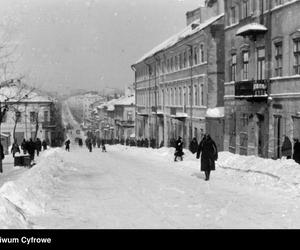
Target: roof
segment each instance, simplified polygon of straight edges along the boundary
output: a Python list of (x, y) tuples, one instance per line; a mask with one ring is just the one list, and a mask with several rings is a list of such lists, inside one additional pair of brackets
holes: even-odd
[(254, 32), (266, 32), (267, 30), (267, 29), (264, 25), (257, 23), (251, 23), (247, 24), (238, 29), (238, 31), (236, 33), (237, 36), (243, 36), (248, 35)]
[(135, 103), (135, 96), (133, 95), (130, 96), (122, 97), (118, 99), (117, 100), (115, 103), (115, 105), (134, 105)]
[[(223, 13), (219, 15), (211, 18), (202, 23), (200, 23), (200, 19), (193, 22), (178, 33), (169, 38), (145, 54), (137, 61), (136, 61), (134, 65), (139, 63), (161, 51), (165, 50), (173, 46), (177, 43), (190, 36), (202, 30), (218, 20), (225, 15)], [(194, 25), (198, 25), (197, 27), (193, 29)]]
[(106, 107), (107, 109), (107, 111), (114, 111), (115, 107), (115, 105), (120, 105), (118, 106), (127, 105), (134, 105), (135, 103), (135, 96), (133, 95), (129, 96), (125, 96), (121, 97), (118, 99), (113, 99), (107, 102), (102, 104), (97, 107), (98, 109), (102, 109)]
[(53, 102), (53, 99), (49, 96), (44, 95), (37, 90), (26, 85), (16, 84), (10, 84), (12, 85), (1, 87), (0, 88), (0, 101), (3, 102), (32, 102), (37, 102), (35, 103), (44, 102)]

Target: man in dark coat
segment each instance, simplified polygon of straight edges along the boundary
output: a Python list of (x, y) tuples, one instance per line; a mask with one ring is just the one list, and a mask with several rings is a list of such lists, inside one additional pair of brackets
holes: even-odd
[(38, 138), (37, 137), (35, 144), (36, 146), (37, 156), (39, 156), (39, 154), (42, 148), (42, 143), (40, 139)]
[(174, 161), (177, 161), (177, 157), (180, 157), (181, 161), (183, 161), (183, 154), (184, 156), (183, 149), (183, 142), (181, 137), (180, 136), (176, 142), (176, 144), (174, 156), (175, 156)]
[(198, 143), (196, 138), (194, 137), (191, 142), (189, 146), (189, 150), (193, 153), (191, 154), (195, 154), (197, 151), (198, 147)]
[(292, 144), (290, 140), (286, 135), (284, 138), (284, 139), (281, 150), (282, 152), (282, 156), (286, 157), (287, 159), (291, 159), (292, 153)]
[(27, 148), (26, 148), (28, 144), (27, 143), (25, 139), (23, 139), (23, 142), (21, 144), (21, 149), (23, 150), (23, 154), (26, 154), (27, 152)]
[(43, 150), (47, 150), (47, 144), (46, 140), (43, 140), (42, 144)]
[(215, 170), (215, 162), (218, 158), (218, 154), (217, 147), (215, 143), (211, 138), (210, 135), (205, 135), (199, 145), (196, 158), (199, 159), (200, 157), (200, 153), (202, 153), (201, 156), (201, 171), (205, 171), (205, 180), (208, 181), (210, 176), (210, 172)]
[(30, 156), (31, 161), (35, 160), (34, 159), (35, 151), (35, 144), (32, 139), (31, 137), (28, 143), (27, 149)]
[(294, 151), (293, 158), (295, 161), (296, 162), (299, 164), (300, 164), (300, 144), (299, 139), (295, 139), (294, 142)]

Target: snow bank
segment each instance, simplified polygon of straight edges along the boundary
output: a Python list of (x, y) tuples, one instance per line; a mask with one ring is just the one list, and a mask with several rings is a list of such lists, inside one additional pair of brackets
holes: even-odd
[[(285, 192), (293, 192), (297, 195), (300, 194), (300, 165), (293, 160), (281, 159), (275, 160), (262, 158), (254, 156), (243, 156), (226, 152), (219, 152), (218, 160), (216, 163), (216, 171), (213, 175), (226, 175), (227, 178), (232, 180), (234, 183), (242, 185), (247, 185), (251, 184), (257, 186), (280, 190)], [(158, 149), (129, 147), (119, 145), (113, 146), (118, 151), (126, 151), (137, 157), (146, 159), (150, 158), (159, 161), (161, 166), (168, 166), (163, 162), (169, 162), (173, 161), (175, 149), (173, 148), (165, 148), (165, 147)], [(196, 159), (196, 154), (192, 154), (189, 150), (184, 149), (184, 161), (176, 163), (176, 169), (191, 171), (199, 171), (200, 167), (200, 160)]]
[(218, 166), (226, 170), (232, 170), (235, 172), (244, 173), (248, 180), (249, 181), (256, 185), (268, 186), (272, 188), (278, 188), (283, 189), (287, 191), (293, 190), (300, 193), (300, 165), (293, 160), (283, 159), (274, 160), (270, 159), (265, 159), (254, 156), (245, 156), (237, 155), (227, 152), (223, 152), (219, 154)]
[(42, 153), (37, 164), (26, 172), (18, 179), (15, 181), (11, 181), (4, 183), (0, 189), (0, 228), (11, 228), (11, 225), (15, 225), (18, 228), (31, 228), (30, 224), (26, 219), (27, 216), (35, 216), (43, 213), (51, 196), (60, 182), (59, 178), (64, 170), (63, 160), (59, 154), (62, 149), (57, 148), (55, 149), (50, 149)]

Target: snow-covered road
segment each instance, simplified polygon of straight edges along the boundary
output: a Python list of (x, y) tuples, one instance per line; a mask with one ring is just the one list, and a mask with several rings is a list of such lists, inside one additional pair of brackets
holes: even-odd
[(97, 148), (91, 153), (85, 148), (71, 147), (70, 153), (60, 150), (59, 154), (62, 158), (64, 170), (59, 177), (60, 181), (47, 203), (45, 212), (38, 216), (29, 217), (35, 228), (296, 228), (300, 228), (299, 196), (275, 189), (259, 186), (241, 182), (241, 176), (234, 171), (218, 168), (212, 174), (210, 182), (205, 182), (196, 161), (172, 162), (172, 154), (168, 153), (169, 148), (164, 153), (150, 149), (133, 148), (121, 146), (108, 146), (108, 153), (103, 153)]

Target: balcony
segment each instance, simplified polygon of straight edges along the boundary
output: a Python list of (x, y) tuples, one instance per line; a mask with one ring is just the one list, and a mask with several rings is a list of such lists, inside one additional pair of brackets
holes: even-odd
[(251, 80), (249, 81), (244, 81), (236, 82), (235, 85), (235, 99), (245, 99), (248, 101), (266, 101), (268, 96), (268, 81), (266, 80)]

